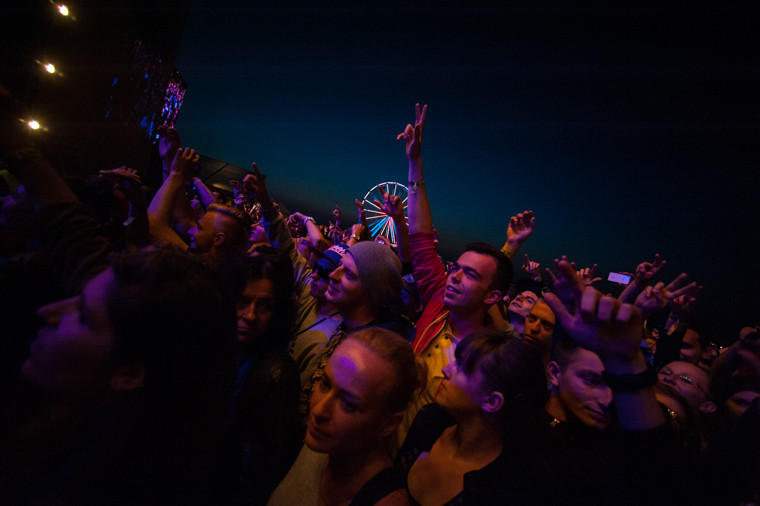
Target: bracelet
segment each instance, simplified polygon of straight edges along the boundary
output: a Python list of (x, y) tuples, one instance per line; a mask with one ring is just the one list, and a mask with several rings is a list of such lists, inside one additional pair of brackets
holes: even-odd
[(511, 251), (506, 245), (502, 247), (500, 251), (511, 260), (512, 260), (515, 255), (515, 252)]
[(359, 242), (361, 241), (360, 237), (356, 234), (355, 233), (351, 235), (351, 238), (355, 239), (358, 243)]
[(7, 163), (13, 165), (17, 164), (23, 161), (34, 158), (44, 158), (44, 155), (35, 147), (28, 147), (19, 149), (8, 154), (0, 162), (0, 166)]
[(416, 181), (411, 181), (410, 179), (409, 184), (409, 190), (413, 192), (416, 192), (419, 188), (424, 186), (424, 180)]
[(316, 225), (318, 225), (313, 217), (305, 217), (303, 221), (303, 224), (305, 227), (306, 223), (306, 222), (310, 221)]
[(610, 374), (605, 371), (602, 372), (602, 376), (606, 384), (610, 387), (613, 392), (620, 393), (634, 393), (654, 385), (658, 382), (657, 371), (649, 366), (646, 370), (640, 373), (632, 374), (616, 375)]

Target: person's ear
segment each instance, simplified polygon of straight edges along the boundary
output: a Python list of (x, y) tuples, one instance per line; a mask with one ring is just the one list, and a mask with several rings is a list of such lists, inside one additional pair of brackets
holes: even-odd
[(547, 366), (547, 370), (549, 374), (549, 378), (552, 389), (558, 388), (561, 375), (561, 369), (559, 365), (554, 361), (550, 361)]
[(141, 364), (131, 364), (127, 365), (118, 366), (110, 379), (109, 384), (112, 390), (117, 391), (127, 391), (142, 387), (144, 385), (145, 377), (145, 367)]
[(493, 391), (487, 394), (481, 403), (481, 408), (486, 412), (491, 413), (495, 413), (502, 409), (504, 405), (504, 397), (502, 393), (497, 391)]
[(486, 297), (484, 301), (485, 304), (490, 305), (496, 304), (498, 302), (502, 299), (502, 294), (500, 290), (491, 290)]
[(709, 414), (714, 413), (717, 411), (717, 407), (715, 403), (711, 401), (704, 401), (699, 407), (700, 412), (705, 414)]
[(223, 232), (219, 232), (215, 235), (213, 243), (216, 247), (217, 246), (221, 245), (224, 241), (225, 237), (225, 235)]

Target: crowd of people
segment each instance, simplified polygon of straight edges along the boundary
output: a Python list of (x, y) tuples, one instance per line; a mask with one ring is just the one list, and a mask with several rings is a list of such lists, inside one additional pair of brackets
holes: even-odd
[(526, 255), (524, 265), (515, 269), (516, 256), (537, 226), (532, 210), (510, 217), (505, 244), (467, 243), (460, 256), (448, 263), (437, 254), (438, 239), (425, 185), (421, 149), (428, 108), (416, 105), (415, 118), (397, 138), (405, 142), (409, 188), (407, 201), (388, 193), (376, 205), (394, 221), (396, 242), (370, 234), (359, 200), (356, 222), (346, 226), (338, 209), (329, 226), (299, 212), (285, 213), (269, 194), (265, 176), (256, 164), (227, 197), (211, 191), (197, 176), (198, 153), (180, 145), (179, 132), (165, 126), (159, 131), (164, 183), (156, 190), (143, 187), (138, 171), (124, 167), (102, 171), (90, 181), (65, 181), (16, 122), (18, 103), (0, 89), (0, 149), (3, 202), (0, 225), (3, 332), (0, 497), (2, 504), (119, 504), (424, 505), (459, 504), (760, 504), (760, 328), (751, 321), (729, 347), (717, 347), (695, 323), (694, 306), (702, 288), (683, 274), (661, 282), (667, 262), (657, 255), (632, 267), (631, 281), (617, 297), (597, 290), (596, 266), (580, 269), (564, 255), (544, 270)]

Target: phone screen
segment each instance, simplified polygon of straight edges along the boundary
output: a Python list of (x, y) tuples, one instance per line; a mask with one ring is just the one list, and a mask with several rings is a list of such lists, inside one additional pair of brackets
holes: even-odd
[(626, 285), (630, 283), (631, 279), (630, 275), (623, 274), (615, 272), (610, 272), (608, 279), (610, 281)]

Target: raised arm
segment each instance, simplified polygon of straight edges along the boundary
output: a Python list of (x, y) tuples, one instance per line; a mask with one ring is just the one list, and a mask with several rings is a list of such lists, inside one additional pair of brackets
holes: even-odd
[(158, 147), (159, 151), (159, 156), (162, 163), (162, 181), (165, 181), (169, 176), (172, 164), (177, 151), (181, 147), (180, 136), (177, 130), (166, 125), (162, 125), (157, 130), (159, 137), (159, 143)]
[(397, 241), (397, 249), (399, 258), (402, 263), (411, 262), (412, 258), (411, 253), (411, 247), (409, 239), (409, 231), (404, 214), (403, 200), (398, 195), (391, 195), (388, 193), (383, 193), (383, 204), (375, 199), (375, 204), (386, 214), (393, 220)]
[(662, 259), (659, 254), (655, 254), (654, 261), (650, 263), (645, 261), (639, 264), (636, 268), (633, 280), (621, 293), (618, 298), (621, 302), (628, 303), (633, 303), (642, 291), (649, 286), (650, 286), (655, 276), (663, 270), (668, 261)]
[(641, 313), (634, 305), (624, 304), (610, 296), (604, 296), (591, 286), (583, 286), (574, 267), (568, 261), (562, 260), (556, 265), (563, 277), (569, 279), (577, 310), (573, 312), (553, 293), (545, 294), (545, 299), (569, 335), (581, 346), (597, 353), (605, 367), (605, 380), (614, 393), (619, 422), (627, 430), (653, 429), (662, 425), (666, 422), (663, 412), (655, 398), (654, 387), (656, 376), (648, 367), (640, 347), (644, 329)]
[(332, 212), (333, 217), (335, 218), (335, 222), (334, 224), (339, 230), (341, 226), (341, 212), (338, 204), (337, 203), (335, 208)]
[(371, 238), (369, 230), (366, 226), (361, 223), (358, 223), (351, 226), (351, 234), (346, 243), (349, 247), (361, 241), (370, 240)]
[(535, 226), (535, 217), (530, 209), (511, 217), (507, 231), (507, 240), (500, 250), (511, 259), (512, 259), (517, 252), (524, 243), (533, 233)]
[(363, 202), (358, 199), (355, 199), (355, 203), (357, 207), (357, 213), (359, 221), (362, 225), (368, 228), (368, 225), (366, 216), (366, 212), (364, 208)]
[(243, 187), (250, 200), (257, 199), (261, 207), (261, 212), (265, 215), (277, 212), (274, 202), (269, 195), (266, 183), (266, 176), (260, 170), (256, 162), (252, 163), (253, 174), (247, 174), (243, 181)]
[(540, 269), (540, 264), (541, 263), (529, 260), (529, 255), (525, 254), (525, 264), (523, 264), (522, 269), (524, 271), (536, 282), (541, 282), (542, 280)]
[(654, 314), (665, 308), (670, 304), (672, 306), (679, 304), (679, 300), (694, 300), (702, 288), (695, 282), (687, 283), (687, 275), (683, 273), (666, 286), (662, 281), (653, 286), (647, 286), (637, 297), (634, 304), (642, 313), (644, 318), (648, 318)]
[(176, 198), (183, 188), (186, 181), (193, 177), (199, 157), (193, 149), (187, 148), (180, 148), (175, 155), (169, 175), (155, 195), (148, 208), (148, 214), (150, 226), (150, 234), (153, 240), (159, 244), (168, 243), (187, 248), (187, 245), (172, 227), (172, 217)]
[(288, 221), (290, 223), (296, 223), (300, 226), (304, 226), (306, 229), (309, 242), (310, 245), (323, 251), (329, 247), (329, 242), (324, 236), (320, 228), (314, 219), (299, 212), (294, 212), (289, 216)]
[(397, 136), (397, 140), (404, 139), (406, 144), (406, 153), (408, 161), (408, 178), (409, 184), (408, 207), (409, 230), (410, 234), (419, 233), (433, 233), (432, 215), (425, 187), (421, 151), (422, 136), (426, 120), (427, 104), (421, 109), (419, 103), (415, 107), (415, 123), (407, 125), (403, 133)]
[[(166, 181), (170, 174), (172, 165), (174, 161), (175, 156), (181, 145), (180, 135), (177, 130), (166, 125), (163, 125), (158, 128), (157, 132), (159, 136), (159, 155), (162, 165), (162, 181)], [(185, 233), (194, 226), (198, 217), (184, 192), (179, 192), (175, 194), (172, 213), (171, 226), (179, 234)]]
[(598, 265), (594, 263), (591, 268), (588, 267), (579, 269), (577, 273), (579, 277), (585, 286), (591, 286), (595, 283), (602, 280), (602, 278), (596, 276)]
[(202, 205), (204, 209), (207, 209), (210, 204), (214, 203), (218, 203), (218, 200), (211, 190), (210, 190), (200, 178), (194, 177), (193, 179), (194, 187), (198, 195)]

